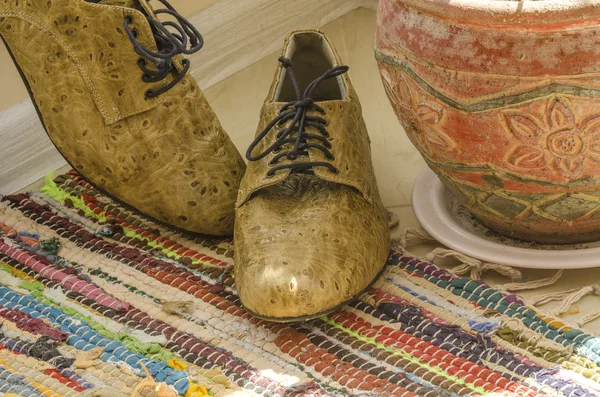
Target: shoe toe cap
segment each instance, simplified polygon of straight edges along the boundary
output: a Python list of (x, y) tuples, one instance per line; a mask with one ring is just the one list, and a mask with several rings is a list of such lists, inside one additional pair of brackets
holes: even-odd
[[(350, 300), (368, 286), (382, 269), (389, 253), (389, 229), (382, 209), (366, 206), (362, 209), (355, 206), (342, 206), (333, 212), (325, 208), (313, 208), (296, 211), (288, 207), (276, 214), (272, 202), (266, 198), (254, 199), (243, 208), (239, 209), (235, 227), (236, 261), (236, 284), (241, 301), (248, 310), (262, 317), (273, 319), (294, 319), (314, 316), (329, 311)], [(278, 209), (287, 204), (279, 197), (277, 203)]]
[(286, 254), (260, 258), (248, 264), (243, 272), (239, 272), (236, 281), (240, 298), (248, 309), (259, 316), (278, 318), (292, 318), (305, 316), (321, 312), (336, 306), (350, 299), (353, 294), (351, 287), (350, 274), (346, 274), (342, 271), (338, 271), (336, 275), (329, 273), (329, 266), (325, 267), (318, 258), (313, 258), (310, 262), (299, 258), (294, 258), (288, 250)]

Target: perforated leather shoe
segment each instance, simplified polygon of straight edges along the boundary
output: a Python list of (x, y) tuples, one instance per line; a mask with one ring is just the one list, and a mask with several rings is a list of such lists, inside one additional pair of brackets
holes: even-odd
[[(159, 0), (163, 7), (155, 11), (146, 0), (5, 0), (0, 3), (0, 34), (18, 66), (49, 137), (64, 157), (82, 177), (117, 200), (157, 220), (187, 231), (216, 235), (227, 235), (233, 232), (234, 210), (237, 191), (245, 166), (243, 160), (225, 132), (189, 71), (190, 62), (182, 56), (198, 51), (203, 45), (202, 37), (192, 25), (174, 10), (166, 0)], [(168, 15), (169, 22), (160, 22), (163, 15)]]
[(287, 40), (273, 84), (262, 110), (256, 138), (247, 151), (248, 167), (240, 187), (236, 211), (235, 240), (236, 286), (243, 305), (256, 316), (274, 321), (288, 321), (313, 318), (330, 311), (347, 302), (370, 285), (383, 268), (389, 253), (389, 229), (373, 172), (369, 139), (358, 99), (347, 74), (329, 40), (320, 31), (300, 31), (292, 34)]

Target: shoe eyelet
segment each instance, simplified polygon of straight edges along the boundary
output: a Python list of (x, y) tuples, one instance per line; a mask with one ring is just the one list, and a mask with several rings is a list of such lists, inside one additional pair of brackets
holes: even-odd
[(271, 152), (275, 153), (279, 153), (281, 151), (281, 147), (278, 147), (272, 150), (274, 151)]
[(133, 23), (133, 19), (132, 16), (128, 15), (126, 16), (125, 17), (125, 21), (128, 25), (129, 24)]
[(135, 27), (132, 31), (133, 37), (136, 38), (137, 38), (139, 33), (137, 29)]
[(145, 66), (147, 65), (147, 61), (143, 58), (139, 58), (138, 61), (138, 66), (143, 67), (141, 66)]
[(147, 100), (152, 99), (153, 97), (153, 92), (152, 90), (148, 90), (145, 92), (144, 99)]
[(335, 168), (334, 169), (330, 169), (330, 173), (331, 172), (334, 174), (338, 174), (340, 173), (339, 169)]
[(275, 174), (270, 171), (268, 173), (267, 171), (266, 178), (271, 178), (275, 176)]
[(335, 160), (335, 156), (333, 155), (329, 156), (326, 157), (330, 160)]
[(145, 83), (149, 83), (151, 81), (149, 80), (150, 78), (151, 77), (145, 74), (143, 74), (142, 77), (142, 81), (147, 82)]

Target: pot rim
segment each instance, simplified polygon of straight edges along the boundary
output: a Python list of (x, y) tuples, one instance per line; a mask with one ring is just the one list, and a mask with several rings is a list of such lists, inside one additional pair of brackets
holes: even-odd
[(542, 25), (566, 25), (576, 23), (580, 24), (586, 22), (600, 22), (600, 0), (489, 0), (392, 0), (427, 13), (435, 15), (443, 19), (450, 19), (471, 24), (500, 25), (525, 25), (529, 26)]

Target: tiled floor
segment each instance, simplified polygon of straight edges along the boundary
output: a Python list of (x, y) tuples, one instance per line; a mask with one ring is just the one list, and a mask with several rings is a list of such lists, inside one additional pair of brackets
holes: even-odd
[[(365, 120), (368, 126), (372, 142), (373, 161), (384, 204), (400, 217), (400, 225), (395, 234), (406, 228), (418, 226), (410, 205), (412, 186), (419, 171), (425, 163), (406, 137), (395, 116), (384, 92), (373, 55), (373, 38), (375, 27), (375, 12), (361, 9), (350, 13), (323, 28), (337, 48), (344, 62), (350, 66), (350, 75), (362, 102)], [(254, 137), (260, 109), (270, 86), (277, 63), (278, 53), (274, 53), (207, 90), (205, 93), (234, 142), (243, 154)], [(545, 289), (522, 293), (526, 297), (552, 291), (559, 291), (586, 286), (600, 279), (600, 268), (582, 271), (567, 271), (559, 283)], [(582, 314), (598, 310), (600, 297), (588, 296), (577, 305)], [(553, 271), (524, 271), (525, 280), (544, 278), (552, 275)], [(493, 274), (483, 278), (492, 284), (507, 283), (508, 279)], [(586, 327), (590, 330), (600, 332), (600, 319)], [(432, 247), (414, 247), (414, 254), (424, 254)], [(582, 316), (578, 314), (571, 318)]]

